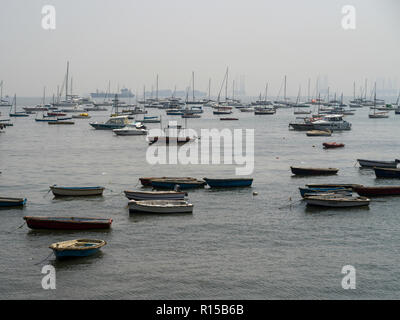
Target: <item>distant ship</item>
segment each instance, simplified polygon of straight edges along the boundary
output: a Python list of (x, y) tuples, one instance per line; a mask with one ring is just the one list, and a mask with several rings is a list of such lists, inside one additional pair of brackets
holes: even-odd
[(120, 90), (120, 93), (109, 93), (103, 91), (99, 92), (97, 89), (95, 93), (90, 93), (91, 97), (94, 98), (111, 98), (115, 96), (117, 94), (118, 96), (118, 98), (133, 98), (135, 95), (129, 89), (125, 88), (124, 88)]

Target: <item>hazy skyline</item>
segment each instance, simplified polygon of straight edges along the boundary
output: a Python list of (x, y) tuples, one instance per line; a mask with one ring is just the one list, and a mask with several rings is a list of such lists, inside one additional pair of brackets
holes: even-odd
[[(45, 85), (48, 96), (55, 93), (58, 85), (62, 84), (66, 69), (66, 61), (70, 61), (70, 72), (75, 93), (82, 94), (106, 89), (110, 79), (113, 92), (119, 87), (125, 86), (142, 95), (144, 84), (149, 91), (159, 74), (159, 89), (184, 90), (191, 82), (192, 71), (195, 71), (195, 90), (207, 91), (209, 78), (212, 78), (212, 95), (218, 94), (227, 66), (230, 71), (229, 93), (232, 89), (232, 79), (240, 80), (240, 76), (245, 76), (246, 92), (249, 96), (264, 93), (265, 82), (269, 82), (269, 95), (273, 97), (277, 95), (284, 76), (288, 77), (288, 95), (296, 95), (301, 83), (303, 95), (307, 94), (307, 82), (310, 77), (313, 90), (317, 76), (328, 76), (332, 92), (353, 95), (353, 81), (357, 81), (357, 91), (368, 77), (369, 85), (379, 78), (386, 78), (399, 85), (398, 77), (400, 69), (400, 1), (392, 0), (323, 1), (311, 0), (298, 1), (292, 0), (251, 0), (247, 1), (225, 0), (184, 1), (180, 0), (111, 1), (101, 0), (68, 1), (14, 0), (3, 0), (0, 15), (1, 42), (0, 59), (0, 79), (5, 81), (4, 94), (24, 96), (40, 96)], [(56, 10), (56, 30), (44, 30), (41, 26), (42, 15), (41, 10), (43, 5), (53, 5)], [(341, 25), (343, 15), (341, 10), (344, 5), (353, 5), (356, 9), (356, 30), (344, 30)]]

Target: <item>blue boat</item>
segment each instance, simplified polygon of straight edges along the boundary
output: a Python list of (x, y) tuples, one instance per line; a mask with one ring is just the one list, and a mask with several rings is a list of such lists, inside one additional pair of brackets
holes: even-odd
[(96, 122), (92, 123), (88, 123), (97, 130), (106, 130), (121, 129), (130, 124), (128, 117), (129, 116), (114, 116), (116, 117), (112, 117), (104, 123), (100, 123)]
[(106, 245), (106, 241), (102, 240), (92, 239), (75, 239), (77, 240), (72, 240), (55, 243), (51, 244), (48, 248), (52, 249), (57, 259), (65, 258), (78, 257), (86, 257), (94, 254), (100, 250), (100, 248)]
[(174, 190), (178, 188), (182, 190), (185, 189), (191, 189), (203, 187), (205, 185), (205, 181), (201, 180), (182, 180), (176, 179), (178, 180), (162, 179), (151, 179), (151, 184), (154, 188), (159, 189), (165, 189)]
[(382, 168), (374, 167), (375, 174), (377, 178), (400, 178), (400, 169), (388, 168)]
[(26, 204), (27, 200), (26, 198), (12, 198), (0, 197), (0, 207), (11, 207), (22, 206)]
[(248, 187), (252, 186), (253, 178), (235, 178), (221, 179), (217, 179), (203, 178), (208, 185), (212, 188), (222, 188), (243, 187)]
[(309, 194), (313, 194), (332, 193), (339, 193), (345, 195), (352, 195), (352, 191), (343, 187), (331, 187), (329, 188), (299, 188), (300, 193), (303, 198), (307, 195)]

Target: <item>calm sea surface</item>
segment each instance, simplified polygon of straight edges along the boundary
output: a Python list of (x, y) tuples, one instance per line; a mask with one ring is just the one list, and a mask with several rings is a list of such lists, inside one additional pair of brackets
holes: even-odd
[[(400, 298), (400, 271), (398, 266), (400, 242), (400, 197), (375, 198), (367, 209), (309, 209), (300, 199), (298, 188), (308, 183), (358, 183), (367, 185), (400, 184), (400, 182), (376, 178), (372, 170), (360, 170), (356, 164), (356, 158), (391, 160), (399, 157), (399, 131), (400, 115), (390, 114), (390, 119), (368, 119), (368, 108), (356, 110), (356, 115), (345, 117), (354, 125), (350, 132), (336, 133), (331, 137), (306, 137), (305, 132), (288, 131), (288, 123), (295, 118), (291, 109), (279, 109), (274, 116), (257, 116), (235, 110), (233, 115), (240, 121), (221, 121), (207, 108), (201, 119), (188, 119), (188, 127), (198, 130), (202, 128), (255, 128), (255, 163), (253, 188), (217, 191), (205, 189), (189, 191), (189, 201), (194, 204), (194, 213), (189, 215), (136, 215), (128, 213), (127, 200), (121, 191), (128, 189), (141, 189), (138, 178), (144, 176), (172, 176), (217, 177), (234, 176), (236, 165), (150, 165), (146, 160), (147, 144), (143, 136), (119, 137), (109, 131), (96, 131), (89, 126), (89, 122), (106, 120), (109, 112), (91, 113), (92, 119), (76, 119), (73, 126), (51, 126), (46, 123), (34, 121), (34, 116), (12, 120), (15, 126), (6, 128), (0, 137), (0, 196), (25, 197), (29, 200), (23, 209), (0, 210), (0, 299), (372, 299)], [(33, 231), (23, 224), (25, 215), (108, 217), (114, 219), (110, 231), (75, 232)], [(97, 256), (59, 263), (53, 256), (41, 263), (52, 251), (47, 247), (52, 243), (75, 238), (97, 238), (106, 240), (107, 244)], [(106, 187), (103, 197), (78, 199), (54, 199), (48, 187), (54, 184), (71, 186), (88, 185), (101, 185)], [(340, 168), (339, 175), (331, 177), (293, 178), (289, 169), (290, 165), (329, 167)], [(44, 264), (52, 264), (56, 270), (56, 290), (43, 290), (41, 269)], [(356, 290), (342, 290), (342, 267), (350, 264), (356, 268)], [(346, 143), (345, 149), (322, 150), (322, 144), (326, 140)], [(179, 116), (165, 117), (165, 111), (150, 109), (148, 114), (162, 114), (164, 119), (176, 119), (182, 123)], [(41, 99), (20, 99), (21, 104), (32, 105)], [(3, 116), (9, 113), (7, 108), (0, 108)], [(158, 128), (160, 124), (148, 124), (149, 128)]]

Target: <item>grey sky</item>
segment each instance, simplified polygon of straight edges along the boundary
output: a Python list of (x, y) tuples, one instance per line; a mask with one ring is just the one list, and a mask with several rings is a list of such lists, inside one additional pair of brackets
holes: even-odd
[[(247, 94), (255, 95), (262, 91), (266, 82), (270, 83), (270, 95), (276, 96), (284, 75), (288, 75), (288, 94), (296, 95), (300, 82), (305, 93), (308, 77), (312, 78), (313, 87), (317, 75), (328, 75), (332, 92), (336, 91), (351, 95), (354, 79), (361, 86), (366, 78), (373, 82), (377, 77), (398, 78), (400, 69), (400, 0), (332, 0), (328, 1), (312, 0), (297, 1), (293, 0), (141, 0), (68, 0), (1, 0), (0, 21), (0, 78), (6, 82), (5, 93), (23, 96), (40, 96), (45, 85), (49, 94), (55, 92), (65, 73), (66, 61), (69, 60), (75, 93), (88, 93), (98, 88), (105, 90), (109, 79), (115, 91), (117, 84), (142, 92), (143, 84), (149, 89), (155, 82), (155, 75), (159, 74), (159, 88), (183, 89), (190, 84), (192, 70), (196, 75), (196, 89), (206, 91), (211, 76), (213, 94), (218, 92), (226, 67), (230, 67), (230, 80), (245, 74)], [(55, 5), (57, 27), (53, 32), (41, 29), (41, 7), (47, 4)], [(348, 4), (355, 6), (357, 15), (357, 30), (344, 30), (341, 26), (342, 15), (341, 7)]]

